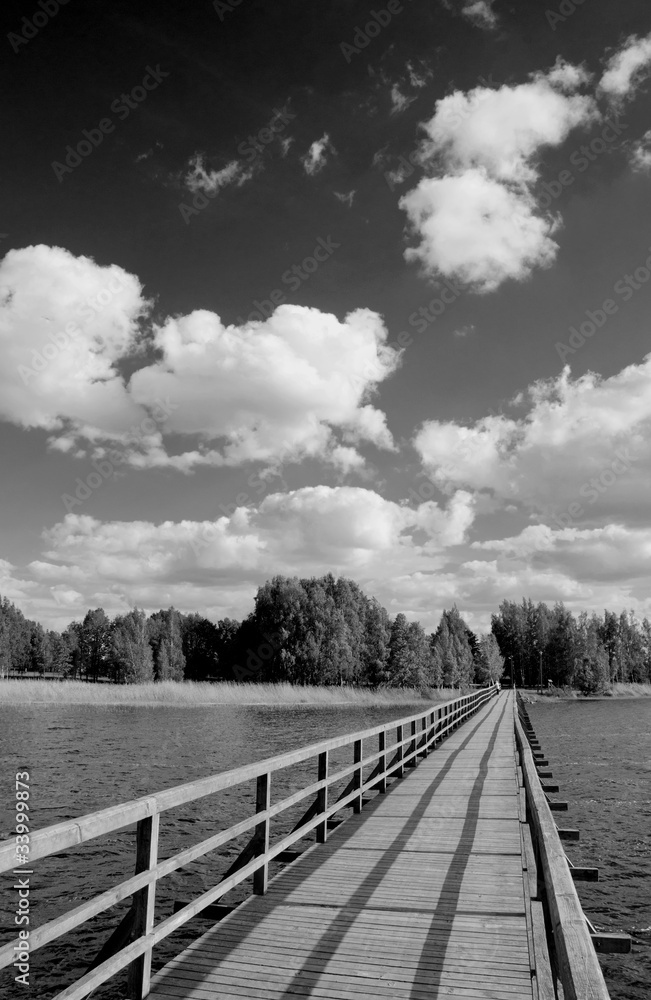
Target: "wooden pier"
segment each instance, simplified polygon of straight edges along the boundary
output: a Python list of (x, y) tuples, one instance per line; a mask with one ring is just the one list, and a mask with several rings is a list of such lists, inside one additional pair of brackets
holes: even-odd
[[(437, 997), (491, 1000), (609, 1000), (595, 949), (609, 950), (609, 941), (586, 923), (560, 838), (574, 832), (557, 829), (538, 769), (542, 758), (525, 712), (517, 713), (514, 694), (491, 687), (431, 708), (417, 716), (325, 742), (37, 832), (32, 837), (30, 862), (137, 821), (136, 874), (131, 879), (32, 932), (31, 949), (44, 945), (129, 895), (134, 899), (129, 914), (88, 973), (57, 996), (59, 1000), (79, 1000), (123, 968), (129, 968), (129, 996), (156, 1000), (314, 997), (318, 1000), (430, 1000)], [(252, 779), (257, 782), (255, 815), (162, 862), (157, 857), (158, 823), (165, 810)], [(157, 880), (248, 830), (253, 833), (250, 843), (215, 887), (155, 924), (155, 892)], [(222, 906), (219, 922), (153, 976), (149, 976), (154, 945), (253, 874), (254, 894), (231, 911)], [(270, 787), (274, 772), (314, 757), (317, 780), (273, 805)], [(271, 844), (270, 820), (305, 798), (312, 803), (291, 832)], [(335, 771), (330, 765), (330, 754), (350, 745), (353, 763)], [(313, 830), (317, 841), (294, 860), (288, 850)], [(268, 864), (274, 857), (290, 863), (269, 882)], [(0, 871), (9, 869), (10, 843), (0, 845)], [(0, 968), (11, 961), (11, 942), (0, 949)], [(330, 793), (334, 783), (348, 782), (336, 800)], [(333, 830), (334, 816), (351, 815)]]

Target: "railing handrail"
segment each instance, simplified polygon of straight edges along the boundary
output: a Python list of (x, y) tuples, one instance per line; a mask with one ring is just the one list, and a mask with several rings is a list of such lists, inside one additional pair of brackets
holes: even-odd
[[(79, 845), (100, 836), (120, 830), (152, 815), (180, 806), (241, 783), (296, 764), (325, 752), (340, 748), (358, 740), (363, 740), (419, 720), (433, 710), (439, 710), (472, 698), (480, 691), (492, 690), (496, 685), (488, 685), (478, 691), (444, 702), (430, 704), (424, 711), (361, 731), (336, 737), (190, 782), (170, 787), (152, 795), (144, 796), (34, 831), (30, 835), (30, 861), (34, 861), (73, 846)], [(0, 874), (15, 867), (15, 839), (0, 842)]]
[(565, 1000), (611, 1000), (592, 941), (583, 911), (553, 816), (537, 773), (532, 753), (519, 717), (517, 699), (514, 699), (514, 724), (524, 781), (538, 849), (540, 856), (552, 927), (553, 938), (558, 960), (558, 972), (563, 988)]
[[(80, 1000), (128, 965), (131, 997), (144, 998), (148, 991), (153, 946), (253, 874), (255, 894), (266, 893), (269, 862), (313, 830), (319, 843), (327, 839), (327, 820), (348, 805), (360, 812), (363, 792), (373, 788), (385, 791), (387, 777), (403, 775), (405, 765), (414, 764), (442, 737), (499, 692), (496, 684), (492, 684), (456, 699), (429, 705), (424, 711), (365, 730), (331, 739), (189, 783), (30, 833), (29, 863), (136, 823), (136, 875), (30, 931), (30, 952), (53, 941), (129, 896), (134, 897), (129, 915), (132, 941), (116, 948), (111, 955), (58, 995), (58, 1000)], [(159, 813), (251, 779), (257, 779), (255, 814), (160, 862), (157, 857)], [(253, 838), (219, 883), (154, 926), (155, 891), (157, 880), (252, 829)], [(317, 757), (319, 778), (272, 805), (270, 797), (271, 775), (282, 768)], [(270, 819), (316, 792), (316, 799), (293, 830), (272, 846), (269, 841)], [(330, 773), (328, 763), (330, 750), (353, 745), (353, 763)], [(0, 872), (15, 868), (15, 839), (0, 844)], [(351, 781), (335, 802), (328, 803), (329, 786), (352, 774)], [(0, 946), (0, 970), (13, 962), (15, 940)], [(378, 736), (378, 751), (363, 757), (363, 740)], [(396, 729), (396, 742), (387, 747), (387, 732)], [(374, 771), (364, 780), (363, 767), (376, 763)], [(8, 853), (14, 853), (14, 861), (7, 865)], [(396, 752), (393, 760), (387, 764), (387, 754)]]

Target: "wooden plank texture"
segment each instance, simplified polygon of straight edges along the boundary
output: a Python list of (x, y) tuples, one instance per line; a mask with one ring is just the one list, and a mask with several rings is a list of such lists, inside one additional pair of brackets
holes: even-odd
[(388, 781), (385, 794), (376, 794), (358, 816), (354, 814), (269, 883), (266, 896), (250, 898), (152, 977), (151, 998), (280, 1000), (291, 997), (312, 997), (316, 1000), (429, 1000), (436, 997), (455, 997), (461, 1000), (534, 1000), (527, 927), (519, 797), (514, 749), (513, 694), (505, 692), (483, 707), (400, 779)]

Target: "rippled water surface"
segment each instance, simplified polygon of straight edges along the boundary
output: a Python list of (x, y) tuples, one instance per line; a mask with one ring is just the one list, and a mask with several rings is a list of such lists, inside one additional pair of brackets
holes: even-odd
[[(420, 711), (423, 704), (411, 708), (403, 704), (393, 708), (241, 707), (174, 708), (70, 706), (0, 707), (0, 772), (4, 784), (0, 817), (0, 840), (12, 836), (13, 779), (17, 770), (30, 772), (30, 813), (33, 830), (328, 738), (381, 724)], [(134, 828), (97, 839), (79, 848), (36, 862), (30, 888), (33, 923), (36, 927), (131, 876), (134, 870)], [(55, 943), (33, 953), (29, 997), (50, 997), (81, 976), (129, 907), (124, 902)], [(162, 815), (159, 858), (165, 858), (246, 817), (254, 812), (254, 781)], [(249, 839), (247, 835), (158, 882), (156, 921), (171, 915), (175, 899), (187, 901), (213, 886)], [(272, 781), (272, 802), (316, 779), (315, 761), (276, 773)], [(198, 918), (166, 940), (155, 951), (154, 968), (159, 967), (210, 925)], [(14, 936), (15, 901), (9, 875), (1, 875), (0, 920), (3, 944)], [(0, 998), (24, 996), (29, 992), (13, 983), (13, 975), (0, 970)], [(309, 799), (276, 823), (276, 833), (288, 832), (309, 804)], [(124, 995), (121, 979), (96, 991), (93, 997), (114, 1000)], [(231, 904), (250, 894), (249, 886), (238, 887), (224, 901)], [(350, 763), (350, 750), (346, 759), (336, 752), (330, 760)]]
[(576, 883), (586, 915), (599, 930), (626, 932), (633, 936), (633, 954), (601, 956), (600, 960), (612, 1000), (648, 1000), (651, 995), (651, 699), (629, 700), (539, 702), (528, 706), (529, 715), (560, 788), (560, 797), (569, 801), (569, 812), (555, 814), (559, 824), (579, 828), (580, 842), (566, 842), (566, 849), (573, 862), (599, 867), (599, 883)]
[[(14, 772), (30, 771), (32, 830), (339, 734), (366, 728), (420, 710), (400, 705), (393, 709), (222, 707), (199, 709), (69, 706), (0, 708), (0, 757), (3, 786), (0, 838), (12, 836), (11, 812)], [(601, 880), (597, 885), (578, 884), (586, 912), (600, 929), (625, 930), (636, 939), (632, 956), (607, 956), (601, 960), (613, 1000), (647, 1000), (651, 994), (651, 699), (631, 701), (541, 703), (529, 707), (531, 718), (570, 808), (566, 823), (581, 828), (581, 844), (569, 846), (573, 860), (600, 867)], [(131, 828), (36, 863), (30, 889), (35, 927), (134, 874), (134, 832)], [(0, 972), (0, 997), (48, 998), (80, 977), (128, 908), (124, 902), (54, 944), (34, 953), (30, 991), (15, 986), (7, 970)], [(163, 815), (159, 856), (165, 858), (252, 813), (254, 794), (252, 782)], [(246, 843), (247, 836), (158, 882), (156, 921), (171, 914), (175, 899), (187, 901), (213, 885)], [(163, 942), (155, 951), (154, 968), (160, 967), (209, 925), (198, 918)], [(273, 777), (273, 802), (315, 777), (313, 764), (296, 766)], [(3, 943), (13, 937), (14, 898), (7, 875), (3, 879), (0, 913)], [(116, 1000), (124, 995), (122, 978), (95, 992), (94, 1000)], [(276, 834), (290, 829), (302, 813), (304, 804), (277, 826)], [(248, 894), (248, 887), (238, 887), (224, 902), (236, 902)]]

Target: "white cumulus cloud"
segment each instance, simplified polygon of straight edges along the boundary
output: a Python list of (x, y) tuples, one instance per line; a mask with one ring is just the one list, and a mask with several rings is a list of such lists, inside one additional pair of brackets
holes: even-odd
[(422, 125), (427, 137), (421, 145), (420, 162), (429, 174), (399, 201), (420, 244), (405, 251), (408, 259), (420, 261), (427, 274), (457, 278), (478, 293), (492, 291), (508, 279), (525, 280), (536, 267), (546, 267), (554, 260), (558, 247), (551, 237), (557, 224), (538, 210), (533, 187), (539, 176), (539, 156), (542, 149), (561, 145), (572, 129), (592, 122), (598, 115), (594, 98), (575, 92), (589, 79), (583, 69), (560, 61), (547, 73), (535, 73), (527, 83), (493, 88), (478, 86), (466, 93), (457, 91), (438, 101), (434, 115)]
[[(102, 521), (87, 515), (68, 514), (65, 519), (44, 532), (46, 547), (43, 557), (26, 567), (31, 580), (12, 587), (25, 601), (40, 602), (41, 617), (60, 621), (64, 610), (68, 616), (83, 616), (87, 607), (103, 606), (111, 614), (138, 605), (150, 611), (172, 604), (181, 610), (242, 617), (250, 611), (256, 587), (275, 574), (307, 576), (329, 572), (346, 575), (373, 586), (382, 600), (389, 604), (395, 575), (432, 574), (439, 569), (446, 549), (464, 542), (475, 517), (471, 495), (460, 491), (443, 507), (429, 500), (414, 508), (388, 501), (375, 492), (364, 488), (315, 486), (266, 496), (255, 506), (236, 508), (231, 515), (208, 520), (154, 523), (146, 521)], [(424, 540), (415, 541), (414, 533), (424, 534)]]
[(618, 100), (633, 95), (644, 78), (648, 77), (651, 66), (651, 33), (643, 38), (632, 35), (628, 37), (624, 43), (609, 59), (599, 84), (600, 91), (609, 97)]
[[(120, 444), (125, 462), (137, 467), (172, 466), (187, 472), (197, 465), (219, 465), (258, 461), (271, 465), (314, 457), (350, 470), (364, 466), (356, 447), (365, 442), (391, 450), (394, 446), (384, 414), (372, 405), (373, 392), (399, 365), (400, 353), (386, 344), (388, 333), (378, 313), (358, 308), (342, 320), (313, 308), (283, 304), (266, 320), (227, 327), (216, 313), (200, 310), (152, 324), (149, 305), (138, 279), (115, 265), (103, 267), (60, 248), (40, 246), (11, 251), (0, 264), (0, 417), (22, 426), (48, 430), (52, 447), (75, 454), (104, 454), (109, 445)], [(165, 437), (178, 434), (188, 444), (182, 453), (167, 451)], [(127, 357), (141, 366), (128, 378), (121, 365)], [(147, 364), (143, 353), (155, 347), (159, 358)]]
[(420, 246), (406, 250), (407, 260), (419, 260), (427, 273), (452, 277), (480, 292), (492, 292), (507, 279), (525, 280), (535, 266), (543, 267), (553, 263), (558, 246), (551, 237), (555, 228), (552, 222), (535, 214), (535, 203), (530, 193), (515, 190), (488, 176), (485, 170), (477, 168), (440, 178), (424, 178), (417, 187), (402, 198), (399, 204), (407, 213), (413, 229), (420, 235)]
[(561, 518), (561, 523), (618, 520), (644, 521), (648, 511), (647, 493), (651, 488), (651, 354), (641, 364), (628, 366), (608, 379), (589, 373), (573, 381), (567, 369), (558, 377), (532, 385), (521, 400), (529, 411), (517, 420), (501, 416), (486, 417), (469, 426), (443, 421), (425, 421), (413, 441), (433, 481), (445, 490), (469, 489), (476, 492), (488, 491), (502, 502), (517, 501), (547, 519)]

